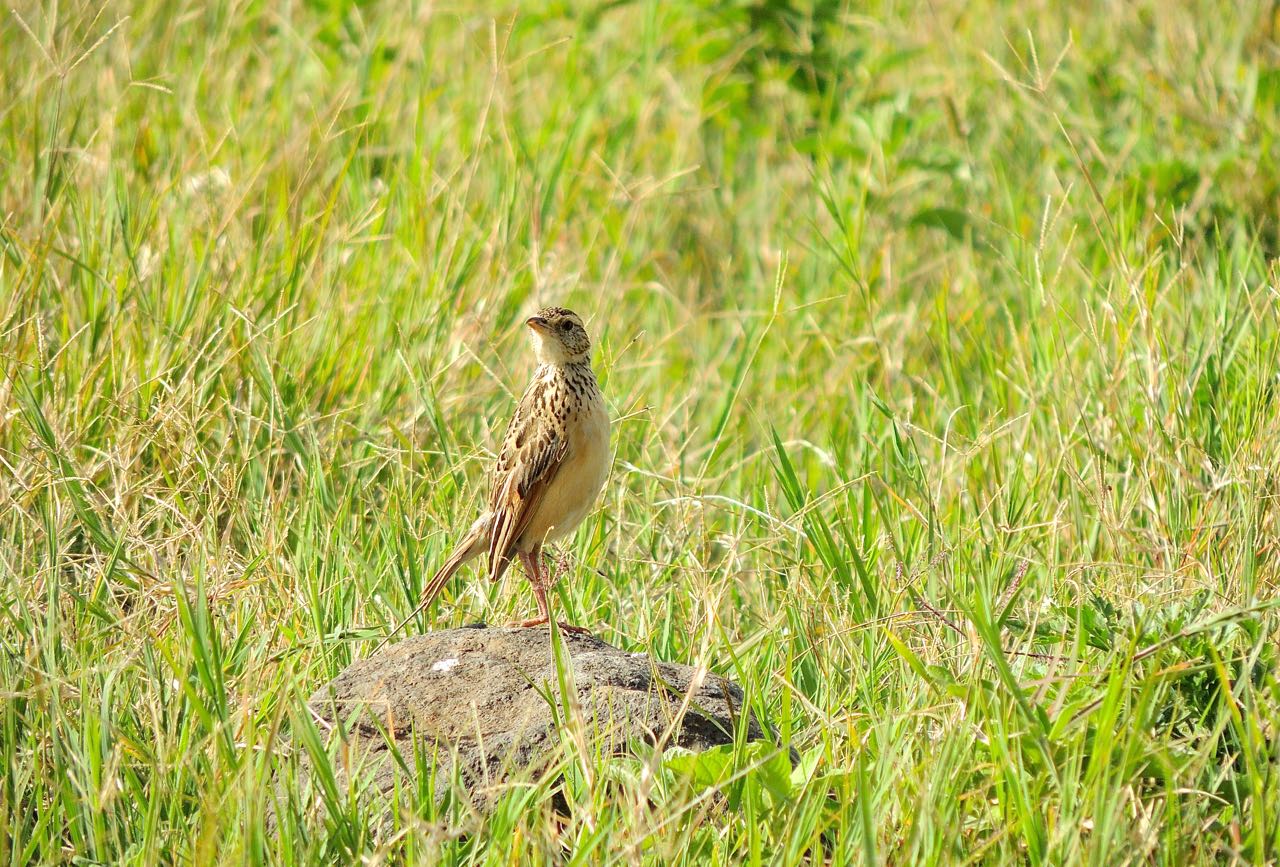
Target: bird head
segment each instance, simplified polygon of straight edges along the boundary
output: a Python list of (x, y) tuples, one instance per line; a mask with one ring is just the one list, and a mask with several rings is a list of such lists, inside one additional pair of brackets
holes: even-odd
[(525, 321), (531, 332), (538, 361), (544, 364), (558, 364), (579, 363), (589, 361), (591, 344), (582, 321), (576, 313), (561, 307), (546, 307)]

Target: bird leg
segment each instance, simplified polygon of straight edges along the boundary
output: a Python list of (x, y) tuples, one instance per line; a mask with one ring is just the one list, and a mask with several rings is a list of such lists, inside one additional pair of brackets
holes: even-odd
[[(549, 571), (541, 561), (541, 545), (530, 552), (517, 552), (528, 576), (539, 611), (538, 617), (517, 622), (511, 625), (528, 628), (547, 624), (550, 619), (550, 608), (546, 592), (554, 583)], [(580, 634), (591, 634), (586, 628), (558, 621), (558, 626), (564, 631)]]

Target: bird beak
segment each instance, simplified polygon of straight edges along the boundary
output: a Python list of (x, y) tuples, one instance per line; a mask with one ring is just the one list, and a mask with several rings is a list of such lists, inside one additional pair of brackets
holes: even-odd
[(542, 317), (535, 316), (530, 318), (526, 321), (526, 325), (536, 331), (545, 330), (549, 325), (549, 321)]

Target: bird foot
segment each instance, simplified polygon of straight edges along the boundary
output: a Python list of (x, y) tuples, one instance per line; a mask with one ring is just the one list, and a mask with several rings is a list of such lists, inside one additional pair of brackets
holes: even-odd
[[(529, 628), (545, 625), (549, 623), (549, 618), (545, 616), (534, 618), (519, 621), (513, 621), (507, 624), (508, 627)], [(590, 630), (584, 627), (566, 623), (558, 620), (557, 624), (562, 631), (575, 634), (590, 635)]]

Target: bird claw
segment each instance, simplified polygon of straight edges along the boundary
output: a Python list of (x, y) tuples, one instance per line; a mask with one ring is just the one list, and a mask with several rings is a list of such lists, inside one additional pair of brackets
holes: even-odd
[[(508, 627), (517, 628), (531, 628), (549, 624), (549, 618), (545, 616), (542, 617), (532, 618), (520, 621), (513, 621), (507, 624)], [(557, 624), (561, 631), (582, 635), (591, 635), (590, 630), (584, 627), (557, 621)]]

